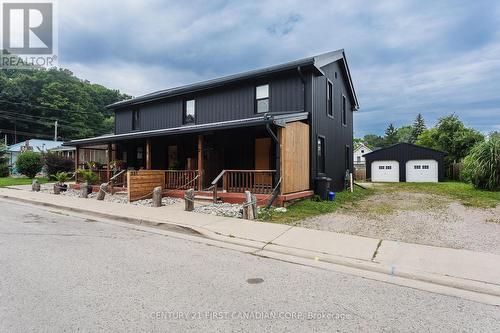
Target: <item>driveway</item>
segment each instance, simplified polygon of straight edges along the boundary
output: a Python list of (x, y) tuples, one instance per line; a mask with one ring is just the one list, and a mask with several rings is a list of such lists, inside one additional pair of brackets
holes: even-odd
[(297, 225), (304, 227), (383, 239), (428, 245), (470, 250), (500, 254), (500, 205), (495, 208), (479, 208), (467, 207), (458, 201), (445, 196), (397, 189), (392, 186), (390, 190), (379, 192), (363, 200), (344, 207), (334, 213), (319, 216), (302, 221)]
[(497, 307), (357, 277), (259, 257), (111, 224), (51, 213), (41, 209), (0, 201), (0, 326), (2, 332), (52, 331), (197, 331), (201, 332), (236, 331), (300, 331), (315, 332), (339, 330), (344, 331), (500, 331), (500, 313)]

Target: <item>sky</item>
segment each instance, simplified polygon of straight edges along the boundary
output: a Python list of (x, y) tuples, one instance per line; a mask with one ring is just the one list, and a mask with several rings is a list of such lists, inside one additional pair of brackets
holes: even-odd
[(294, 60), (342, 48), (346, 54), (361, 108), (354, 116), (355, 137), (360, 137), (368, 133), (382, 134), (389, 123), (400, 126), (412, 123), (418, 113), (422, 113), (428, 126), (433, 126), (440, 117), (455, 113), (468, 125), (485, 133), (500, 129), (500, 0), (383, 1), (298, 1), (292, 0), (258, 1), (100, 0), (65, 0), (58, 3), (59, 39), (59, 65), (71, 70), (78, 76), (134, 96), (181, 85)]

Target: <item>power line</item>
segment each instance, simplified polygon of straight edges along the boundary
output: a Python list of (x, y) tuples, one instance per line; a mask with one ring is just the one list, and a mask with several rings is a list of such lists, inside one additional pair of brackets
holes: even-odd
[(0, 129), (0, 132), (10, 134), (14, 134), (27, 136), (31, 136), (43, 138), (54, 138), (52, 137), (54, 136), (41, 134), (28, 132), (10, 130), (8, 129)]
[(43, 109), (52, 111), (65, 112), (63, 113), (71, 112), (76, 114), (80, 114), (89, 115), (88, 111), (82, 110), (75, 110), (65, 109), (67, 110), (53, 108), (41, 105), (34, 105), (29, 103), (25, 103), (13, 102), (8, 100), (2, 99), (0, 99), (0, 102), (5, 103), (6, 103), (28, 107)]

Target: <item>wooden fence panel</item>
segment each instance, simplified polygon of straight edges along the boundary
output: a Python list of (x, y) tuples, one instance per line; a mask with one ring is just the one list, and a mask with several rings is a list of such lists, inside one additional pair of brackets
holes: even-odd
[(287, 124), (285, 128), (280, 128), (279, 133), (281, 148), (281, 175), (282, 179), (281, 188), (281, 193), (285, 194), (302, 191), (310, 189), (310, 167), (309, 163), (310, 145), (309, 125), (297, 121), (292, 123)]
[(127, 171), (127, 180), (128, 198), (129, 202), (143, 199), (151, 197), (154, 188), (160, 186), (164, 191), (165, 185), (165, 172), (162, 170), (141, 170), (137, 171)]

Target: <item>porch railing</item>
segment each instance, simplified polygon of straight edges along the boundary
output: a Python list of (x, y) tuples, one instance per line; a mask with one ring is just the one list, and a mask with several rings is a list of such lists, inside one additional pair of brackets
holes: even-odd
[(165, 189), (182, 189), (197, 188), (197, 184), (195, 180), (198, 175), (198, 170), (165, 170)]
[(249, 191), (255, 194), (271, 194), (273, 190), (273, 180), (276, 170), (223, 170), (214, 180), (212, 183), (214, 202), (216, 202), (218, 195), (217, 195), (219, 183), (222, 179), (222, 190), (229, 193), (242, 193), (246, 191)]

